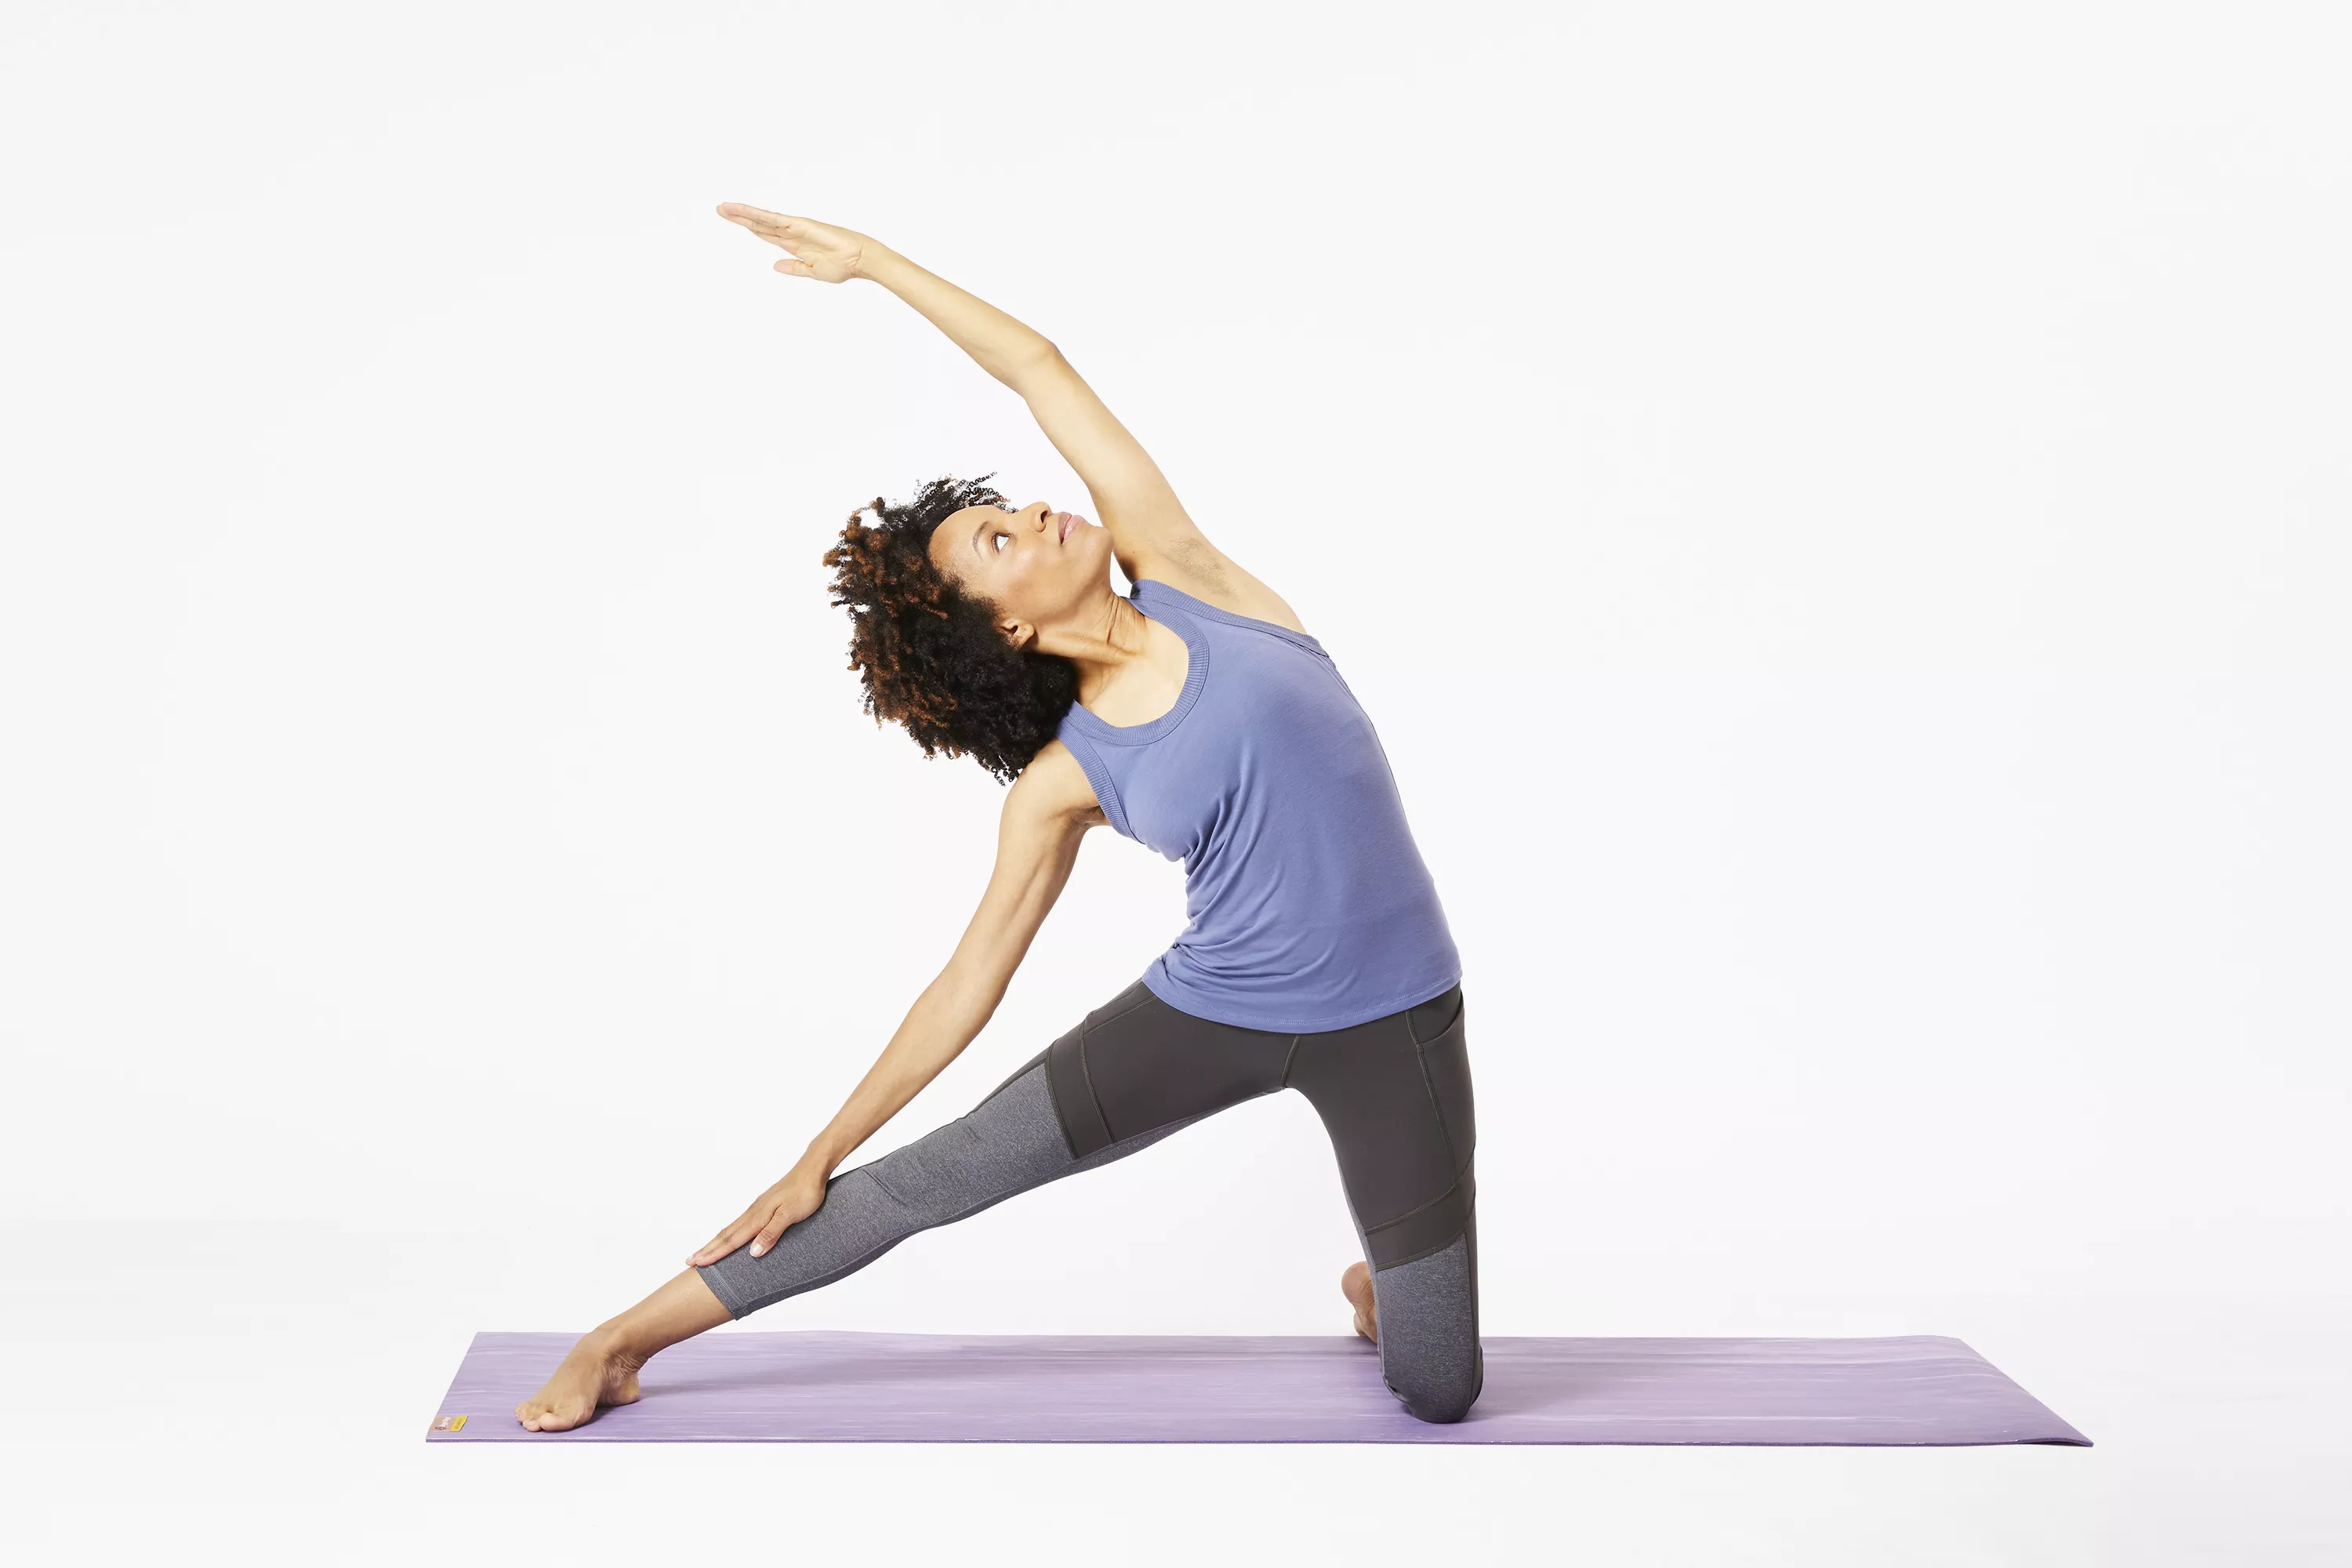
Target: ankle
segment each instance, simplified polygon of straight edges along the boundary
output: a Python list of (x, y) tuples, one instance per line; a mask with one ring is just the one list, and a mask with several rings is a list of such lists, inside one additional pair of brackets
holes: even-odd
[(600, 1326), (583, 1337), (583, 1345), (611, 1368), (617, 1368), (632, 1373), (641, 1370), (652, 1352), (629, 1333), (627, 1324), (618, 1320)]

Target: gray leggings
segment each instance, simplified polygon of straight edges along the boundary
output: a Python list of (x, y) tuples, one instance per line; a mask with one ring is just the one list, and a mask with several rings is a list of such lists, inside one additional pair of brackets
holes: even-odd
[(970, 1112), (887, 1155), (834, 1175), (819, 1210), (787, 1229), (766, 1256), (752, 1258), (746, 1246), (698, 1271), (735, 1320), (852, 1273), (915, 1233), (961, 1219), (1041, 1184), (1122, 1158), (1230, 1105), (1286, 1089), (1298, 1089), (1316, 1108), (1333, 1141), (1354, 1226), (1373, 1272), (1381, 1371), (1387, 1385), (1411, 1414), (1427, 1422), (1460, 1421), (1484, 1384), (1478, 1320), (1473, 1158), (1475, 1126), (1461, 987), (1367, 1024), (1320, 1033), (1285, 1034), (1223, 1025), (1175, 1010), (1138, 981), (1014, 1072)]

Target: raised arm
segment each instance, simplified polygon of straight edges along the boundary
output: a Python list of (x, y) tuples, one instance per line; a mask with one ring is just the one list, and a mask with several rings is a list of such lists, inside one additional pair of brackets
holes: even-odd
[(763, 1253), (789, 1226), (816, 1212), (832, 1173), (957, 1058), (990, 1020), (1037, 931), (1065, 888), (1086, 829), (1104, 820), (1084, 772), (1068, 748), (1055, 741), (1043, 749), (1008, 790), (1001, 816), (998, 850), (992, 877), (970, 923), (944, 968), (919, 996), (876, 1062), (792, 1170), (688, 1261), (706, 1265), (752, 1240), (754, 1256)]
[(789, 252), (774, 268), (789, 275), (838, 282), (859, 277), (881, 284), (934, 323), (988, 373), (1024, 397), (1044, 433), (1087, 487), (1098, 521), (1111, 532), (1115, 557), (1130, 582), (1154, 578), (1195, 590), (1214, 604), (1303, 630), (1290, 606), (1209, 542), (1185, 510), (1155, 462), (1048, 339), (1013, 317), (922, 268), (868, 236), (811, 220), (728, 203), (718, 211)]

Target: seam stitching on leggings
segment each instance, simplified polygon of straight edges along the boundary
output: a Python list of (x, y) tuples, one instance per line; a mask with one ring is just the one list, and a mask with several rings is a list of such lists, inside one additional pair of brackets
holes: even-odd
[(1464, 1175), (1470, 1169), (1470, 1162), (1465, 1162), (1449, 1185), (1430, 1200), (1390, 1220), (1366, 1228), (1367, 1236), (1393, 1227), (1443, 1202), (1459, 1188)]
[(1047, 1052), (1042, 1051), (1025, 1062), (972, 1108), (974, 1112), (983, 1108), (994, 1099), (1014, 1085), (1031, 1070), (1045, 1066)]
[(1447, 1121), (1443, 1105), (1438, 1097), (1429, 1072), (1425, 1054), (1416, 1049), (1416, 1063), (1432, 1107), (1433, 1117), (1447, 1145), (1449, 1154), (1459, 1162), (1463, 1157)]
[[(1412, 1039), (1417, 1050), (1423, 1049), (1442, 1037), (1454, 1027), (1454, 1022), (1449, 1022), (1445, 1028), (1441, 1029), (1438, 1036), (1426, 1042), (1420, 1039), (1412, 1016), (1412, 1013), (1428, 1001), (1434, 1001), (1443, 997), (1447, 992), (1440, 992), (1437, 996), (1430, 998), (1421, 1004), (1415, 1004), (1403, 1010), (1409, 1037)], [(1459, 1021), (1463, 1011), (1457, 1007), (1454, 1021)], [(1454, 985), (1447, 988), (1448, 993), (1459, 987), (1458, 980)]]
[[(843, 1267), (763, 1300), (758, 1310), (795, 1295), (829, 1285), (860, 1269), (905, 1241), (932, 1229), (953, 1224), (1034, 1188), (1025, 1187), (982, 1201), (938, 1221), (918, 1226), (900, 1236), (890, 1237)], [(896, 1204), (911, 1210), (915, 1205), (893, 1192), (877, 1176), (874, 1183)]]
[(1082, 1080), (1107, 1136), (1117, 1142), (1117, 1136), (1110, 1127), (1107, 1113), (1092, 1083), (1087, 1050), (1088, 1030), (1082, 1024), (1079, 1032), (1076, 1054), (1080, 1065)]
[(1464, 1157), (1454, 1139), (1433, 1084), (1427, 1063), (1426, 1050), (1418, 1040), (1407, 1014), (1407, 1028), (1409, 1037), (1414, 1039), (1416, 1066), (1429, 1099), (1434, 1118), (1448, 1149), (1449, 1155), (1460, 1163)]
[(1290, 1074), (1303, 1032), (1300, 1034), (1294, 1034), (1285, 1062), (1280, 1080), (1281, 1087), (1288, 1088)]
[[(1019, 1187), (1013, 1191), (983, 1200), (944, 1219), (917, 1227), (902, 1236), (890, 1238), (843, 1267), (772, 1295), (752, 1298), (754, 1304), (748, 1306), (739, 1314), (714, 1286), (714, 1294), (720, 1296), (722, 1305), (728, 1306), (731, 1316), (737, 1321), (792, 1297), (823, 1288), (857, 1271), (904, 1242), (929, 1230), (958, 1223), (989, 1208), (1073, 1173), (1073, 1169), (1066, 1169), (1048, 1175), (1040, 1181)], [(1213, 1112), (1203, 1112), (1163, 1129), (1154, 1129), (1151, 1133), (1138, 1134), (1105, 1146), (1107, 1150), (1148, 1138), (1156, 1143), (1159, 1138), (1204, 1118)], [(903, 1207), (912, 1208), (912, 1205), (899, 1197), (877, 1177), (876, 1184)], [(1139, 1148), (1128, 1151), (1129, 1154), (1141, 1152)]]
[(1081, 1033), (1083, 1037), (1088, 1028), (1104, 1026), (1141, 1008), (1157, 998), (1155, 994), (1150, 992), (1147, 987), (1145, 995), (1128, 1007), (1095, 1022), (1089, 1026), (1082, 1025)]

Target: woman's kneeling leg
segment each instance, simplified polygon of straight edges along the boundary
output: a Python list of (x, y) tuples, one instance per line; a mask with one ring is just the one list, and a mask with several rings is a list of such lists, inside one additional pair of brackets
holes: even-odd
[(1384, 1382), (1412, 1415), (1426, 1422), (1449, 1423), (1464, 1419), (1483, 1388), (1483, 1354), (1479, 1342), (1475, 1215), (1462, 1235), (1448, 1246), (1423, 1258), (1372, 1272), (1379, 1348)]

